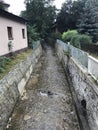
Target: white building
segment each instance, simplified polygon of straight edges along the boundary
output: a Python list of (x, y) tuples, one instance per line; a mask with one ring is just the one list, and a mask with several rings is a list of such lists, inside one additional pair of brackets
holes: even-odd
[(11, 44), (12, 50), (14, 52), (16, 52), (20, 50), (26, 49), (28, 46), (27, 39), (27, 35), (26, 20), (20, 17), (6, 11), (2, 10), (0, 10), (0, 56), (6, 55), (10, 52), (10, 48), (9, 48)]

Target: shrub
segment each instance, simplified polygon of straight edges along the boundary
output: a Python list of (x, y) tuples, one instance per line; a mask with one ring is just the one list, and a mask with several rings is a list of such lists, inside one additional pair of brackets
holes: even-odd
[(63, 33), (62, 38), (63, 41), (65, 42), (69, 42), (74, 46), (80, 48), (81, 48), (81, 44), (91, 44), (92, 42), (92, 40), (90, 36), (82, 34), (80, 34), (75, 30), (70, 30), (68, 31)]
[(73, 36), (74, 36), (79, 33), (75, 30), (68, 30), (68, 31), (63, 33), (62, 36), (62, 40), (65, 42), (70, 42)]
[(86, 35), (76, 34), (78, 35), (74, 35), (71, 40), (71, 44), (76, 47), (81, 48), (81, 44), (91, 44), (92, 42), (92, 40), (90, 36)]
[(0, 57), (0, 73), (4, 72), (7, 64), (10, 64), (8, 63), (12, 60), (10, 58), (4, 57)]

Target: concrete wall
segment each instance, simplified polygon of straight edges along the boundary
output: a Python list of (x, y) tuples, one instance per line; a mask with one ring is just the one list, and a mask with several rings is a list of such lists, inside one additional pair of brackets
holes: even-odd
[(86, 69), (84, 69), (84, 68), (81, 64), (71, 57), (66, 56), (63, 51), (63, 46), (62, 48), (60, 43), (59, 45), (57, 42), (56, 47), (57, 54), (60, 60), (62, 61), (64, 68), (69, 70), (69, 74), (71, 78), (70, 81), (70, 83), (72, 79), (73, 89), (74, 87), (74, 89), (80, 104), (81, 106), (81, 102), (84, 98), (86, 101), (86, 106), (87, 104), (86, 110), (87, 114), (86, 117), (91, 128), (91, 130), (98, 130), (98, 85), (96, 85), (94, 81), (91, 77)]
[(14, 69), (6, 76), (1, 80), (0, 81), (0, 130), (4, 130), (4, 126), (5, 127), (10, 115), (11, 115), (12, 112), (16, 103), (17, 99), (23, 94), (25, 87), (26, 84), (32, 72), (33, 71), (36, 64), (42, 53), (42, 49), (40, 44), (35, 50), (33, 50), (32, 54), (29, 56), (23, 61), (16, 65)]
[(88, 59), (88, 72), (93, 75), (93, 76), (97, 78), (98, 81), (98, 60), (91, 56), (89, 56)]
[(71, 45), (70, 45), (69, 49), (70, 47), (70, 52), (71, 56), (79, 62), (85, 67), (88, 68), (88, 53), (85, 52)]
[[(23, 49), (28, 47), (27, 40), (27, 32), (26, 25), (21, 23), (10, 20), (11, 19), (4, 18), (0, 16), (0, 56), (4, 55), (9, 53), (8, 44), (10, 41), (12, 41), (13, 47), (13, 49), (11, 50), (15, 51)], [(13, 40), (9, 40), (8, 37), (7, 27), (12, 27), (13, 39)], [(25, 29), (25, 38), (22, 37), (22, 29)]]

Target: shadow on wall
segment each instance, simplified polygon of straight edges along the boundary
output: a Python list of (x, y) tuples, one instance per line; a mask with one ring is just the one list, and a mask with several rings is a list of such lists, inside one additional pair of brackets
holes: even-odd
[(84, 99), (82, 100), (81, 101), (82, 111), (84, 116), (88, 115), (87, 114), (86, 109), (86, 100)]

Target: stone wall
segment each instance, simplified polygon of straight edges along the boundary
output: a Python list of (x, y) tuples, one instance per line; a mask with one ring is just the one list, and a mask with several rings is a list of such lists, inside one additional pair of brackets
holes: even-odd
[(98, 85), (96, 85), (94, 81), (91, 77), (89, 73), (87, 72), (86, 68), (85, 68), (74, 59), (71, 57), (66, 56), (63, 51), (63, 49), (61, 45), (57, 43), (56, 46), (56, 48), (57, 54), (59, 58), (63, 64), (64, 68), (69, 70), (69, 74), (71, 78), (70, 81), (70, 83), (72, 79), (72, 85), (74, 89), (77, 96), (78, 100), (81, 106), (81, 101), (85, 100), (86, 102), (86, 114), (88, 115), (85, 115), (91, 129), (92, 130), (98, 130)]
[(23, 93), (25, 89), (25, 86), (32, 72), (33, 71), (36, 64), (42, 53), (42, 50), (41, 45), (38, 45), (38, 47), (35, 47), (37, 48), (33, 50), (31, 55), (27, 57), (23, 62), (22, 60), (19, 64), (18, 63), (15, 67), (10, 73), (1, 80), (0, 81), (0, 130), (4, 130), (5, 127), (10, 116), (13, 111), (15, 105), (18, 99)]

